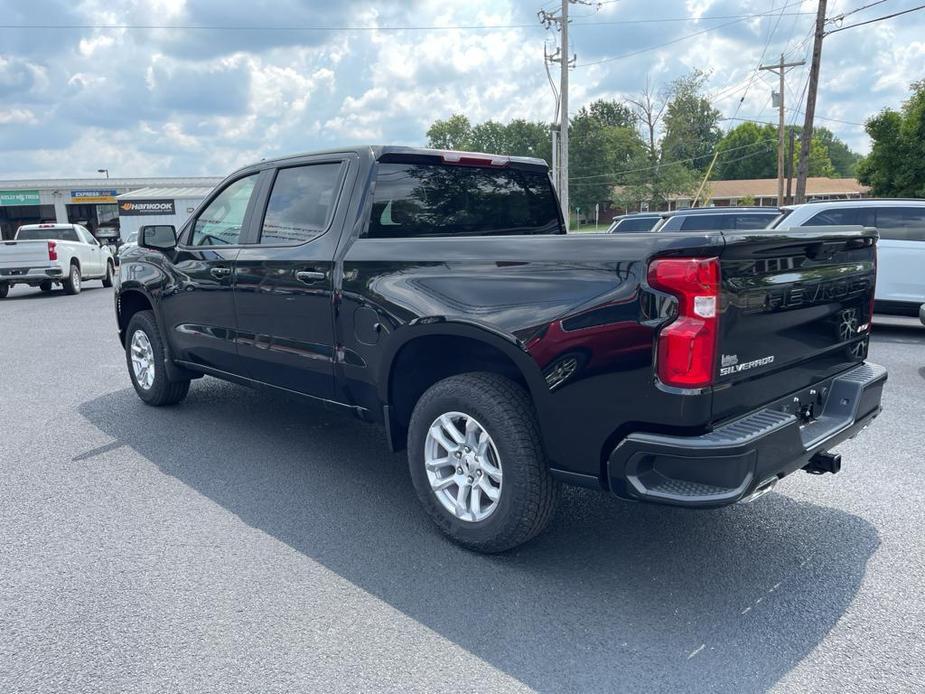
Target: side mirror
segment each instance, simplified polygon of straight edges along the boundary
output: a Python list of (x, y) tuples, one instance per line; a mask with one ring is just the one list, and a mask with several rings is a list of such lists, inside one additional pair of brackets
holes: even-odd
[(138, 245), (142, 247), (160, 251), (173, 250), (177, 245), (177, 240), (175, 227), (171, 225), (146, 225), (139, 228)]

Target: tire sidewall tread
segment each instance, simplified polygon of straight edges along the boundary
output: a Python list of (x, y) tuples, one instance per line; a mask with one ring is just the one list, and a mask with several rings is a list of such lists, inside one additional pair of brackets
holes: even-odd
[[(492, 553), (508, 550), (531, 539), (546, 527), (554, 510), (558, 486), (549, 473), (533, 406), (526, 391), (513, 381), (494, 373), (475, 372), (450, 377), (435, 384), (420, 398), (412, 414), (408, 436), (409, 469), (416, 492), (428, 515), (449, 538), (470, 549)], [(424, 444), (429, 427), (439, 415), (451, 411), (460, 411), (476, 418), (491, 435), (500, 456), (503, 475), (502, 492), (498, 507), (487, 519), (474, 523), (460, 520), (445, 510), (431, 489), (424, 466)]]
[[(67, 278), (64, 280), (63, 285), (65, 293), (69, 295), (74, 295), (79, 294), (82, 288), (82, 279), (80, 276), (80, 267), (73, 263), (69, 267)], [(78, 279), (77, 283), (73, 281), (75, 269), (77, 273)]]
[[(147, 404), (154, 406), (163, 406), (176, 404), (186, 398), (190, 385), (190, 380), (172, 381), (168, 379), (164, 365), (165, 352), (161, 335), (153, 311), (147, 310), (135, 313), (130, 320), (126, 333), (126, 342), (125, 346), (126, 362), (131, 381), (140, 399)], [(145, 390), (137, 383), (131, 361), (131, 345), (132, 337), (137, 330), (142, 330), (146, 335), (151, 345), (154, 356), (154, 382), (150, 389)]]

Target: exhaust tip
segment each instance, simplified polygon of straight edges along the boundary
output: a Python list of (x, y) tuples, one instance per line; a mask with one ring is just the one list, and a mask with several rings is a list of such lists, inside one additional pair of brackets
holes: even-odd
[(740, 503), (749, 503), (772, 491), (778, 482), (778, 477), (774, 476), (765, 480), (758, 484), (752, 493), (742, 499)]

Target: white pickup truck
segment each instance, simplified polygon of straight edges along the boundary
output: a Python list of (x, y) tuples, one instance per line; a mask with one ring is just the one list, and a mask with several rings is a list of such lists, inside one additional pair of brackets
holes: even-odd
[(100, 244), (85, 227), (75, 224), (37, 224), (20, 226), (14, 240), (0, 242), (0, 299), (6, 297), (12, 284), (25, 284), (40, 287), (43, 292), (50, 292), (55, 284), (61, 284), (68, 295), (80, 293), (82, 281), (100, 278), (104, 287), (111, 287), (114, 270), (114, 260), (109, 248)]

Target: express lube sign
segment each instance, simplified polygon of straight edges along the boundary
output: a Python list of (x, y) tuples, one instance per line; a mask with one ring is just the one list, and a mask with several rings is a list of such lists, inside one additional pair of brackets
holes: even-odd
[(175, 215), (175, 200), (132, 200), (130, 201), (124, 201), (119, 204), (119, 211), (120, 215), (128, 216), (151, 215)]

